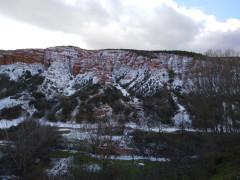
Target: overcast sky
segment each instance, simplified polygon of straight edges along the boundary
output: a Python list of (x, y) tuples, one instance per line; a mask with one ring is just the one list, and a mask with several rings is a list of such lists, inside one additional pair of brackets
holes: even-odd
[(43, 48), (60, 45), (72, 45), (90, 49), (115, 48), (127, 48), (153, 50), (172, 49), (197, 51), (203, 52), (210, 48), (216, 49), (220, 49), (232, 48), (236, 50), (240, 50), (240, 23), (239, 14), (236, 7), (240, 6), (239, 0), (197, 0), (129, 0), (41, 0), (37, 1), (31, 0), (0, 0), (0, 49), (33, 48)]

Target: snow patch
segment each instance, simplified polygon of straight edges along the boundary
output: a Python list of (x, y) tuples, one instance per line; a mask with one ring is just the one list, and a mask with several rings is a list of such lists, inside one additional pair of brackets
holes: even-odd
[(0, 74), (3, 73), (4, 73), (8, 74), (11, 80), (17, 80), (27, 71), (31, 72), (31, 75), (35, 75), (40, 74), (43, 72), (44, 72), (44, 66), (41, 64), (35, 63), (33, 64), (19, 63), (20, 62), (8, 65), (1, 65), (0, 68)]
[(95, 163), (90, 163), (86, 165), (85, 164), (85, 169), (89, 172), (94, 172), (92, 173), (98, 172), (102, 170), (102, 168), (99, 164)]
[(60, 60), (62, 59), (58, 59), (54, 61), (53, 61), (47, 71), (44, 72), (44, 76), (46, 77), (42, 85), (41, 90), (51, 97), (57, 93), (62, 93), (66, 88), (72, 77), (71, 72), (71, 67), (69, 66), (69, 62), (65, 61)]
[(19, 117), (19, 118), (11, 120), (0, 120), (0, 129), (7, 129), (14, 126), (17, 126), (24, 121), (25, 118), (23, 117)]
[[(108, 159), (115, 160), (129, 161), (134, 160), (146, 160), (154, 162), (166, 162), (170, 161), (170, 159), (161, 157), (162, 158), (158, 157), (151, 157), (153, 156), (146, 157), (142, 156), (138, 156), (132, 155), (134, 156), (128, 155), (122, 155), (118, 156), (110, 155), (108, 158)], [(98, 155), (92, 154), (94, 155), (90, 155), (94, 158), (100, 159), (104, 156)]]
[(47, 172), (48, 176), (52, 177), (59, 176), (67, 175), (69, 172), (69, 168), (71, 163), (73, 159), (74, 158), (70, 157), (68, 158), (54, 159), (53, 163), (53, 167), (51, 169), (47, 170)]
[[(183, 130), (181, 129), (183, 128), (173, 127), (165, 127), (167, 126), (160, 127), (162, 126), (156, 127), (151, 127), (135, 124), (137, 123), (130, 122), (125, 124), (125, 127), (128, 128), (136, 130), (140, 130), (146, 132), (156, 132), (156, 133), (160, 132), (169, 133), (173, 133), (179, 131)], [(194, 132), (199, 131), (196, 129), (186, 128), (188, 129), (184, 129), (185, 131)]]
[(1, 110), (5, 108), (9, 108), (19, 105), (23, 104), (23, 102), (15, 99), (10, 98), (12, 97), (6, 97), (8, 98), (0, 99), (0, 110)]
[(10, 108), (16, 106), (21, 105), (23, 109), (27, 111), (30, 115), (31, 116), (36, 110), (33, 106), (29, 106), (29, 101), (31, 97), (30, 98), (29, 94), (23, 94), (17, 99), (13, 99), (12, 97), (8, 97), (1, 99), (0, 100), (0, 110), (4, 109), (5, 108)]
[(192, 122), (189, 114), (185, 108), (185, 107), (180, 104), (179, 104), (177, 96), (173, 95), (172, 94), (173, 100), (174, 100), (178, 107), (178, 111), (173, 118), (175, 126), (179, 127), (183, 126), (187, 126), (187, 127), (191, 126), (191, 124)]
[(127, 90), (123, 88), (118, 84), (116, 84), (115, 87), (119, 90), (120, 90), (124, 97), (125, 96), (127, 97), (131, 95), (127, 92)]
[(99, 126), (96, 124), (90, 124), (84, 123), (78, 124), (74, 122), (65, 122), (67, 123), (61, 122), (52, 122), (42, 119), (41, 118), (40, 123), (44, 124), (42, 125), (47, 125), (60, 128), (64, 128), (79, 129), (95, 129)]

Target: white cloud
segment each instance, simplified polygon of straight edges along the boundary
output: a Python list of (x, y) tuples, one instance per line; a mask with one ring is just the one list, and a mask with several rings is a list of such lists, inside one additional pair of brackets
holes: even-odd
[(44, 47), (58, 45), (74, 45), (86, 48), (123, 48), (146, 49), (178, 49), (185, 50), (204, 51), (208, 48), (233, 48), (240, 51), (238, 38), (240, 35), (240, 21), (237, 19), (229, 19), (224, 22), (220, 22), (212, 15), (206, 14), (199, 9), (180, 6), (173, 0), (80, 0), (43, 0), (39, 1), (25, 0), (0, 0), (0, 21), (3, 26), (0, 30), (0, 48), (8, 49), (34, 47)]
[(16, 21), (6, 18), (0, 16), (0, 21), (2, 25), (0, 29), (0, 49), (10, 49), (31, 48), (43, 48), (55, 46), (60, 45), (72, 45), (79, 46), (83, 48), (86, 48), (86, 46), (82, 39), (78, 36), (73, 34), (70, 34), (54, 31), (45, 30), (28, 24), (16, 22)]

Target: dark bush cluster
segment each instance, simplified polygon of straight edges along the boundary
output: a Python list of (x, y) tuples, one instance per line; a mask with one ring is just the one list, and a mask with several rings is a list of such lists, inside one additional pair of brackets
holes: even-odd
[[(18, 174), (22, 176), (31, 176), (31, 170), (34, 166), (36, 162), (41, 163), (37, 161), (48, 161), (49, 156), (49, 152), (53, 151), (54, 147), (55, 148), (60, 137), (59, 137), (55, 128), (47, 126), (42, 125), (37, 122), (33, 120), (27, 120), (19, 126), (16, 130), (14, 134), (15, 134), (13, 139), (15, 143), (15, 144), (9, 155), (12, 160), (15, 164), (16, 165), (14, 165), (16, 169)], [(30, 177), (25, 177), (28, 178)]]
[(166, 89), (162, 89), (162, 90), (155, 94), (156, 95), (144, 97), (143, 104), (144, 109), (145, 113), (151, 117), (153, 121), (156, 121), (161, 122), (167, 124), (171, 124), (172, 122), (171, 120), (178, 108), (171, 96), (170, 92)]
[(17, 94), (27, 90), (27, 91), (32, 92), (37, 90), (38, 85), (42, 84), (44, 77), (37, 75), (35, 75), (33, 76), (28, 73), (24, 75), (17, 81), (10, 80), (9, 76), (6, 74), (0, 74), (0, 85), (1, 83), (0, 92), (0, 98), (6, 97), (9, 96), (13, 96), (17, 95)]
[(0, 119), (7, 119), (9, 120), (18, 118), (22, 114), (23, 110), (20, 105), (18, 106), (11, 107), (9, 108), (5, 108), (1, 110), (0, 111)]

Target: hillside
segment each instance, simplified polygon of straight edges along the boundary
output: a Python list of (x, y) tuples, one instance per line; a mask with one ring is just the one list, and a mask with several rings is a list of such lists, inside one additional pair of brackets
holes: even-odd
[[(29, 49), (10, 51), (0, 51), (0, 58), (1, 87), (0, 91), (1, 102), (9, 103), (10, 107), (3, 109), (7, 111), (20, 105), (25, 115), (37, 118), (44, 118), (51, 121), (72, 121), (76, 122), (89, 121), (95, 122), (99, 119), (110, 118), (117, 121), (121, 119), (125, 122), (133, 121), (144, 126), (148, 125), (159, 127), (159, 123), (167, 127), (172, 127), (207, 129), (226, 131), (233, 131), (238, 128), (240, 117), (239, 95), (240, 89), (239, 78), (240, 62), (238, 58), (211, 58), (198, 54), (181, 51), (151, 51), (129, 50), (86, 50), (75, 47), (55, 47), (46, 49)], [(1, 116), (2, 121), (9, 117)], [(0, 114), (4, 114), (2, 109)], [(28, 86), (29, 82), (32, 86)]]
[(16, 179), (22, 177), (26, 179), (50, 179), (54, 178), (79, 179), (204, 179), (224, 177), (230, 179), (239, 176), (239, 156), (240, 100), (240, 59), (235, 57), (209, 57), (190, 52), (180, 51), (161, 51), (119, 50), (112, 49), (98, 50), (86, 50), (75, 47), (55, 47), (44, 49), (29, 49), (9, 51), (0, 51), (0, 170), (0, 178), (7, 179)]

